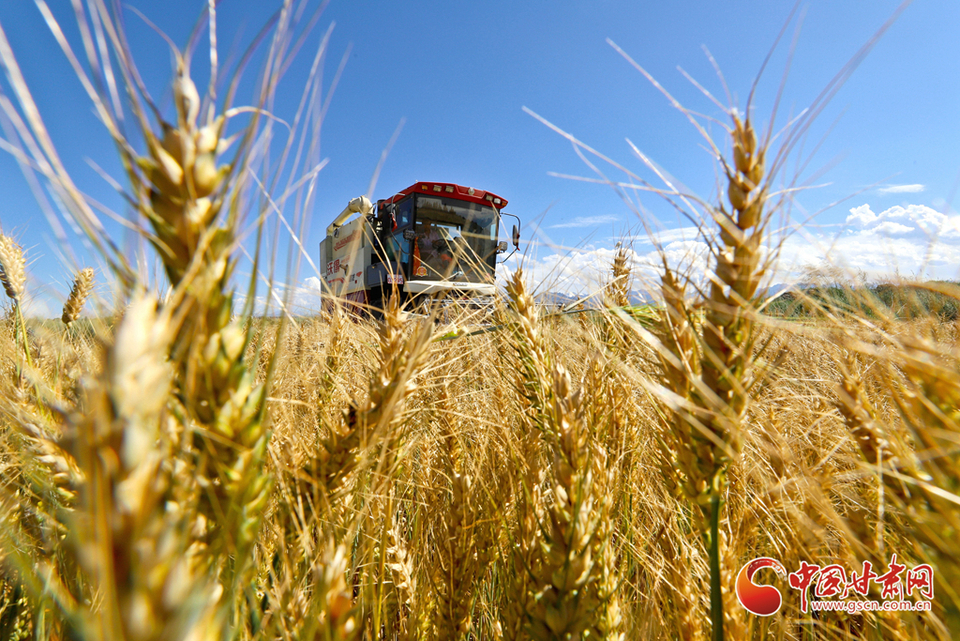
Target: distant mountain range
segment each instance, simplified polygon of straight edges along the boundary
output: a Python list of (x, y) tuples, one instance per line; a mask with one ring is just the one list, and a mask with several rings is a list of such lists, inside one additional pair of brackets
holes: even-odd
[[(575, 294), (559, 292), (543, 292), (535, 296), (536, 302), (541, 305), (556, 307), (564, 307), (575, 306), (584, 296)], [(657, 303), (657, 298), (645, 292), (632, 291), (628, 298), (631, 305), (639, 305)], [(759, 292), (758, 296), (762, 298), (769, 298), (789, 289), (794, 289), (798, 286), (781, 283), (776, 283)], [(598, 308), (603, 307), (603, 299), (601, 294), (594, 294), (582, 301), (585, 308)]]
[[(541, 305), (560, 307), (576, 306), (581, 301), (586, 308), (596, 308), (603, 307), (603, 299), (601, 294), (594, 294), (587, 298), (579, 295), (557, 292), (544, 292), (535, 296), (536, 302)], [(638, 305), (651, 303), (654, 299), (639, 292), (631, 292), (628, 298), (631, 305)]]

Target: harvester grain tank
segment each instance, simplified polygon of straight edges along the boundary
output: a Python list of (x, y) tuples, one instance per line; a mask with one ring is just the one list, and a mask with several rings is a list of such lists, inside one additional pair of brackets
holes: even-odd
[(393, 290), (405, 300), (420, 296), (481, 298), (496, 292), (494, 280), (497, 256), (507, 250), (508, 242), (498, 240), (504, 216), (515, 219), (511, 237), (515, 252), (519, 245), (519, 218), (503, 211), (507, 200), (491, 192), (449, 183), (419, 182), (389, 198), (372, 203), (365, 197), (354, 198), (327, 228), (326, 238), (320, 244), (320, 264), (323, 271), (323, 297), (328, 300), (337, 298), (359, 308), (381, 308)]

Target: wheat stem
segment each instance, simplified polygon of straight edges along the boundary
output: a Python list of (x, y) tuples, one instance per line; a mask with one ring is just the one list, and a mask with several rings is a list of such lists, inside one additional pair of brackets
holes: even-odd
[(724, 621), (719, 542), (719, 522), (722, 503), (719, 494), (713, 494), (710, 498), (710, 520), (709, 541), (710, 583), (711, 589), (710, 593), (711, 615), (714, 641), (724, 641)]
[(22, 308), (19, 303), (15, 303), (16, 320), (19, 330), (20, 342), (25, 358), (28, 367), (31, 368), (33, 367), (28, 335), (25, 320), (22, 312)]

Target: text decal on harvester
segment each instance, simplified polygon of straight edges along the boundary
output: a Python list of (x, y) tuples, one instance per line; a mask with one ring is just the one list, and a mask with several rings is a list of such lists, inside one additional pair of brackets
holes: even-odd
[[(781, 609), (783, 601), (782, 593), (774, 586), (762, 583), (755, 576), (759, 570), (770, 567), (781, 580), (786, 577), (789, 587), (800, 592), (800, 612), (805, 613), (812, 611), (844, 611), (850, 613), (869, 611), (929, 611), (934, 594), (934, 571), (930, 565), (922, 564), (908, 570), (906, 566), (897, 562), (897, 555), (893, 553), (887, 565), (887, 571), (882, 574), (875, 572), (871, 562), (865, 560), (860, 571), (854, 570), (848, 574), (842, 566), (835, 564), (822, 566), (801, 561), (799, 569), (788, 574), (780, 562), (767, 556), (754, 559), (743, 566), (737, 576), (735, 587), (738, 602), (751, 613), (761, 616), (771, 616)], [(853, 596), (868, 597), (872, 583), (877, 587), (879, 599), (858, 599)], [(810, 600), (811, 587), (814, 599)], [(911, 601), (915, 592), (917, 598)]]

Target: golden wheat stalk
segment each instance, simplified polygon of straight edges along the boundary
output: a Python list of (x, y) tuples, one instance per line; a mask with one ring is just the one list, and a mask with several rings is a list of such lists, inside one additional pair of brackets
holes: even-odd
[(626, 251), (623, 247), (619, 247), (615, 256), (612, 266), (612, 275), (613, 279), (610, 285), (610, 296), (612, 304), (616, 307), (622, 308), (629, 305), (630, 282), (631, 270), (628, 264), (628, 256)]
[(189, 541), (183, 536), (191, 517), (182, 507), (169, 502), (172, 470), (161, 431), (172, 373), (165, 355), (172, 336), (170, 318), (157, 312), (155, 300), (140, 296), (128, 308), (112, 342), (103, 355), (103, 370), (84, 382), (84, 405), (67, 412), (60, 436), (45, 456), (55, 476), (65, 475), (69, 494), (56, 515), (59, 525), (72, 533), (57, 546), (56, 563), (39, 562), (28, 571), (38, 574), (44, 591), (35, 598), (52, 597), (66, 636), (94, 640), (123, 639), (150, 641), (159, 638), (179, 638), (215, 630), (218, 595), (208, 577), (188, 550)]
[(18, 304), (24, 292), (25, 280), (25, 261), (22, 248), (13, 238), (0, 233), (0, 280), (8, 297)]
[[(542, 437), (549, 428), (547, 418), (550, 381), (547, 373), (551, 362), (535, 302), (527, 289), (522, 270), (518, 269), (511, 277), (507, 286), (509, 313), (503, 313), (511, 330), (508, 336), (509, 347), (503, 351), (502, 368), (513, 373), (516, 402), (514, 410), (518, 418), (517, 451), (511, 451), (513, 467), (511, 482), (513, 486), (515, 529), (509, 555), (511, 563), (508, 588), (512, 597), (504, 606), (502, 616), (506, 628), (503, 634), (512, 641), (525, 638), (527, 611), (533, 606), (529, 601), (535, 575), (539, 573), (540, 556), (536, 553), (539, 537), (538, 523), (543, 515), (542, 485), (545, 473), (542, 449)], [(505, 358), (512, 351), (516, 359)]]
[[(396, 602), (392, 603), (398, 629), (397, 636), (399, 641), (409, 641), (415, 638), (418, 626), (417, 618), (420, 596), (417, 586), (417, 579), (408, 543), (400, 526), (395, 517), (389, 516), (391, 523), (386, 530), (386, 539), (383, 551), (385, 562), (384, 566), (389, 576)], [(387, 502), (388, 510), (393, 504), (391, 500)]]
[(934, 561), (938, 567), (937, 586), (943, 589), (943, 599), (953, 609), (960, 607), (960, 591), (956, 587), (960, 572), (960, 546), (954, 533), (960, 532), (960, 511), (956, 508), (960, 500), (960, 457), (956, 445), (960, 431), (960, 356), (953, 338), (943, 341), (921, 336), (904, 335), (897, 340), (898, 348), (895, 358), (907, 379), (906, 389), (893, 397), (903, 416), (916, 451), (906, 453), (897, 445), (890, 446), (894, 454), (885, 466), (883, 480), (901, 507), (904, 516), (910, 524), (912, 537), (924, 543), (929, 560)]
[(533, 419), (533, 426), (540, 431), (546, 428), (543, 422), (546, 412), (549, 382), (550, 360), (543, 338), (539, 314), (533, 297), (527, 290), (522, 269), (517, 269), (507, 284), (509, 307), (511, 313), (510, 324), (514, 347), (520, 366), (517, 376), (517, 384), (522, 396), (526, 398), (526, 407), (522, 408), (522, 415)]
[(321, 563), (317, 564), (313, 571), (315, 579), (315, 591), (313, 600), (319, 610), (317, 616), (307, 618), (307, 631), (316, 625), (320, 628), (315, 637), (304, 633), (301, 638), (311, 638), (320, 641), (351, 641), (359, 638), (363, 631), (357, 622), (358, 608), (354, 606), (352, 598), (352, 586), (347, 585), (345, 576), (348, 568), (348, 548), (342, 544), (338, 546), (328, 543), (326, 547), (327, 551)]
[(700, 400), (701, 406), (712, 411), (707, 425), (712, 446), (704, 452), (710, 457), (700, 463), (707, 468), (712, 493), (722, 491), (723, 481), (719, 476), (740, 451), (742, 437), (738, 423), (746, 407), (754, 344), (752, 303), (764, 272), (760, 251), (766, 225), (765, 214), (766, 188), (763, 184), (765, 150), (758, 147), (757, 138), (749, 119), (744, 124), (735, 114), (732, 134), (734, 165), (726, 166), (728, 181), (727, 193), (732, 209), (729, 213), (722, 203), (712, 214), (719, 227), (719, 242), (714, 249), (715, 259), (704, 321), (702, 370), (703, 384), (713, 394)]
[(61, 319), (64, 324), (68, 326), (72, 323), (77, 320), (84, 305), (93, 288), (94, 276), (94, 270), (91, 268), (84, 268), (77, 273), (69, 296), (64, 305)]
[(632, 311), (630, 307), (630, 296), (632, 272), (628, 259), (627, 251), (617, 243), (617, 251), (611, 266), (612, 281), (608, 284), (604, 295), (607, 312), (601, 316), (599, 338), (609, 351), (616, 352), (626, 357), (631, 352), (633, 343), (630, 339), (632, 333)]
[(697, 593), (697, 584), (691, 572), (693, 566), (689, 544), (683, 539), (673, 542), (677, 531), (667, 531), (666, 523), (656, 541), (663, 551), (665, 569), (672, 592), (668, 601), (673, 611), (673, 624), (675, 637), (687, 641), (701, 641), (703, 637), (702, 616), (699, 611), (700, 607), (701, 595)]
[[(184, 455), (194, 470), (199, 509), (208, 526), (202, 538), (211, 546), (211, 558), (237, 560), (224, 565), (225, 583), (239, 585), (250, 563), (250, 551), (255, 544), (274, 478), (264, 467), (270, 432), (266, 418), (266, 399), (272, 371), (262, 381), (245, 363), (250, 331), (234, 318), (234, 292), (232, 280), (240, 214), (246, 206), (242, 200), (246, 158), (258, 128), (258, 110), (242, 131), (242, 142), (232, 163), (219, 160), (232, 141), (224, 138), (226, 124), (232, 113), (226, 104), (218, 117), (212, 83), (207, 114), (200, 115), (201, 97), (190, 75), (190, 54), (174, 49), (176, 68), (172, 88), (176, 121), (161, 120), (156, 132), (142, 112), (138, 95), (151, 104), (142, 87), (131, 81), (136, 71), (124, 50), (119, 53), (125, 68), (137, 122), (148, 153), (136, 156), (128, 145), (121, 145), (131, 190), (130, 199), (153, 228), (148, 237), (157, 249), (173, 289), (167, 301), (177, 332), (170, 346), (170, 358), (177, 366), (176, 395), (183, 408)], [(285, 323), (279, 323), (278, 340)]]
[(31, 349), (22, 308), (22, 298), (25, 286), (25, 260), (22, 248), (15, 240), (8, 236), (0, 234), (0, 282), (3, 286), (6, 294), (14, 303), (15, 321), (15, 336), (20, 343), (24, 355), (28, 366), (32, 367)]
[(657, 353), (663, 370), (663, 385), (676, 396), (672, 403), (664, 403), (666, 414), (673, 419), (660, 441), (663, 452), (663, 471), (666, 479), (690, 501), (696, 504), (707, 491), (710, 480), (700, 463), (701, 449), (707, 445), (695, 436), (700, 420), (691, 409), (696, 382), (701, 375), (698, 341), (690, 308), (686, 299), (685, 284), (679, 281), (675, 272), (666, 263), (661, 278), (661, 294), (665, 304), (658, 334), (662, 347)]
[(434, 588), (436, 613), (433, 619), (433, 631), (437, 638), (458, 641), (466, 640), (471, 630), (473, 608), (480, 582), (493, 560), (494, 537), (489, 524), (482, 521), (485, 516), (495, 512), (484, 489), (476, 485), (475, 480), (466, 467), (448, 380), (445, 376), (441, 383), (437, 405), (439, 410), (440, 436), (444, 444), (441, 454), (444, 476), (450, 480), (449, 504), (445, 501), (436, 553)]
[[(366, 401), (352, 401), (338, 416), (338, 422), (329, 421), (327, 412), (334, 376), (340, 368), (338, 362), (322, 372), (318, 417), (321, 434), (318, 448), (296, 472), (293, 481), (293, 494), (304, 502), (302, 509), (304, 522), (312, 527), (319, 522), (327, 523), (335, 532), (327, 532), (337, 540), (353, 525), (357, 514), (347, 514), (345, 504), (349, 499), (360, 476), (372, 465), (378, 465), (380, 474), (390, 474), (401, 427), (406, 418), (406, 406), (409, 398), (417, 388), (415, 379), (420, 368), (425, 364), (433, 324), (422, 324), (407, 335), (401, 312), (394, 298), (388, 304), (385, 320), (379, 327), (380, 348), (377, 368), (370, 377)], [(339, 362), (343, 328), (334, 319), (332, 353)]]
[(621, 639), (619, 606), (615, 595), (617, 583), (610, 541), (609, 519), (612, 496), (602, 491), (607, 472), (602, 463), (593, 460), (597, 454), (590, 442), (581, 390), (573, 391), (568, 372), (558, 365), (553, 376), (551, 409), (548, 419), (552, 457), (550, 487), (552, 501), (547, 508), (538, 548), (527, 552), (538, 557), (538, 562), (527, 565), (537, 568), (531, 594), (526, 598), (531, 638), (544, 640), (572, 638), (576, 635), (613, 641)]
[[(724, 639), (724, 621), (729, 620), (739, 629), (739, 616), (723, 609), (719, 520), (727, 485), (727, 470), (740, 454), (743, 438), (741, 424), (751, 393), (756, 393), (754, 363), (757, 358), (754, 299), (767, 265), (761, 262), (761, 248), (770, 215), (765, 209), (767, 190), (765, 167), (766, 148), (759, 144), (749, 117), (744, 123), (734, 111), (732, 131), (733, 164), (722, 163), (726, 174), (729, 209), (722, 203), (709, 211), (719, 228), (717, 237), (711, 239), (714, 262), (711, 272), (709, 294), (704, 301), (705, 308), (700, 353), (700, 380), (690, 388), (694, 409), (686, 413), (685, 420), (693, 429), (681, 425), (680, 437), (683, 441), (676, 455), (687, 479), (686, 486), (697, 493), (696, 503), (703, 516), (709, 516), (709, 526), (699, 525), (709, 545), (711, 583), (711, 616), (714, 640)], [(677, 289), (669, 282), (666, 297), (676, 298), (669, 289)], [(686, 349), (671, 339), (678, 351)]]

